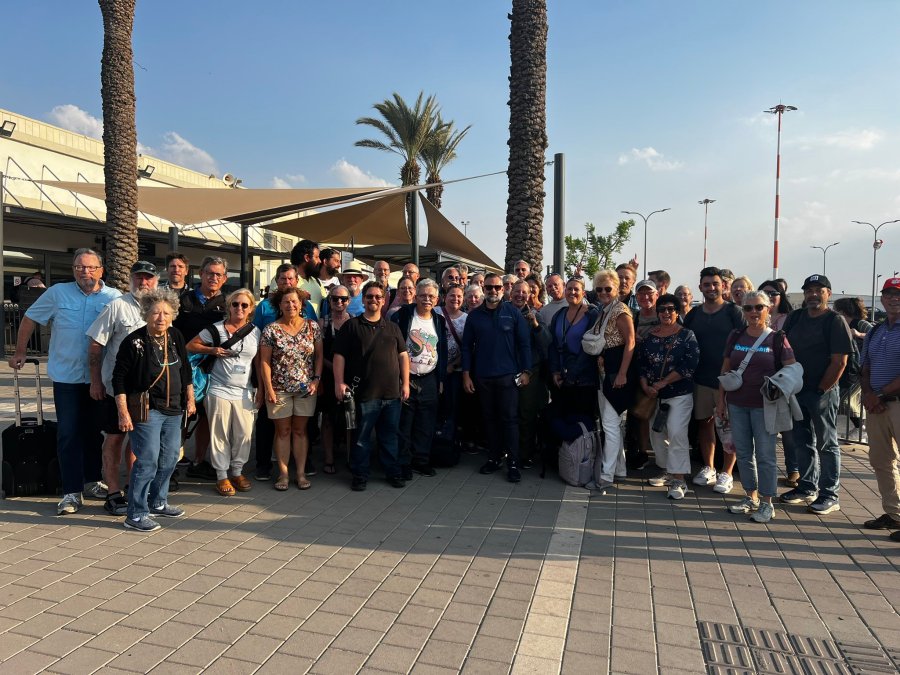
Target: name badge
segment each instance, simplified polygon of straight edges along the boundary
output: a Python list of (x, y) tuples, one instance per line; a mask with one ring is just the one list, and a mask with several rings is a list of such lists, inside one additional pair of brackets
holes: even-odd
[(234, 367), (234, 373), (237, 374), (244, 374), (248, 371), (246, 366), (242, 364), (239, 364)]

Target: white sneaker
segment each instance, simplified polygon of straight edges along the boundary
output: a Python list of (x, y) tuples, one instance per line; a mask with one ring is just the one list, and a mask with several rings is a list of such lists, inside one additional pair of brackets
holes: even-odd
[(668, 486), (672, 484), (672, 476), (668, 473), (664, 473), (662, 474), (648, 479), (648, 485), (655, 487), (659, 487)]
[(68, 493), (63, 496), (57, 507), (57, 515), (73, 514), (80, 510), (83, 504), (81, 493)]
[(687, 486), (684, 480), (672, 480), (668, 491), (667, 498), (674, 500), (680, 500), (684, 498), (687, 490)]
[(711, 485), (716, 483), (716, 473), (714, 467), (705, 466), (693, 477), (693, 483), (697, 485)]
[(768, 502), (762, 502), (758, 510), (750, 516), (750, 519), (758, 523), (766, 523), (775, 517), (775, 513), (773, 504)]
[(716, 493), (726, 494), (730, 493), (733, 488), (733, 480), (732, 476), (726, 473), (722, 472), (716, 478), (714, 489)]
[(757, 511), (760, 507), (760, 500), (753, 501), (750, 497), (745, 497), (739, 504), (733, 504), (728, 506), (728, 511), (733, 514), (749, 515), (750, 514)]

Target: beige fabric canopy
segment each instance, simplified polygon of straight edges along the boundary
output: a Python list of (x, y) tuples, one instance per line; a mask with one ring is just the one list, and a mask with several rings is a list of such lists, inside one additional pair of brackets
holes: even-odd
[(502, 267), (495, 262), (453, 225), (433, 204), (420, 194), (420, 198), (424, 209), (428, 227), (428, 233), (427, 246), (465, 260), (502, 271)]

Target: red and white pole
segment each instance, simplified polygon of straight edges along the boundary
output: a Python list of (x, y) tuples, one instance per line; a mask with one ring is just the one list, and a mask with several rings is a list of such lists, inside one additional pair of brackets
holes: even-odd
[(707, 225), (708, 221), (708, 208), (709, 204), (713, 203), (717, 200), (706, 198), (706, 199), (698, 201), (698, 204), (704, 205), (704, 233), (703, 256), (703, 268), (707, 267), (707, 253), (708, 233), (708, 229)]
[(773, 279), (779, 278), (779, 227), (780, 205), (780, 167), (781, 163), (780, 146), (783, 113), (787, 111), (798, 110), (795, 106), (780, 104), (763, 112), (777, 115), (778, 119), (777, 126), (776, 180), (775, 197), (774, 242), (773, 253)]

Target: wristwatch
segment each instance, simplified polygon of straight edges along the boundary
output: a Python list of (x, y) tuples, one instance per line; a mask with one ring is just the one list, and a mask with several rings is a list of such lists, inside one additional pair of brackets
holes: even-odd
[(317, 381), (321, 380), (321, 376), (317, 375), (313, 375), (310, 379), (312, 380), (310, 381)]
[(884, 400), (886, 396), (881, 389), (880, 389), (873, 392), (881, 402), (884, 402)]

